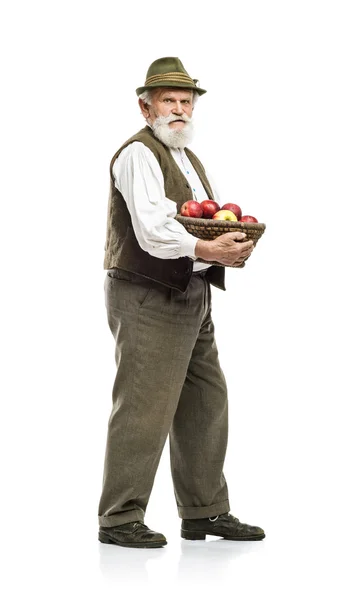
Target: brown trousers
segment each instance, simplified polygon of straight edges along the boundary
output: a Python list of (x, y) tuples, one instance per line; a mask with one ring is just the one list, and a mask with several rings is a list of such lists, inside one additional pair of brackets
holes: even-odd
[(188, 289), (183, 293), (122, 270), (107, 273), (105, 284), (106, 303), (109, 325), (116, 342), (116, 356), (117, 372), (113, 389), (113, 406), (109, 421), (102, 493), (99, 508), (99, 525), (108, 527), (138, 520), (143, 520), (163, 448), (169, 433), (171, 469), (179, 517), (192, 519), (210, 517), (229, 511), (228, 492), (223, 470), (227, 442), (228, 426), (227, 391), (224, 376), (220, 368), (211, 315), (211, 296), (210, 285), (204, 274), (192, 276)]

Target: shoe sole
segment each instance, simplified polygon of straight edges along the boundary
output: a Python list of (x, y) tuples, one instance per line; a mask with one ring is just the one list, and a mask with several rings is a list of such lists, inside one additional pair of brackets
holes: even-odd
[(100, 532), (98, 535), (98, 538), (101, 543), (110, 544), (116, 545), (124, 547), (139, 548), (157, 548), (165, 546), (167, 543), (167, 541), (155, 542), (149, 542), (138, 544), (140, 543), (129, 543), (119, 542), (112, 538), (111, 538), (106, 534)]
[(215, 536), (217, 537), (221, 537), (226, 540), (239, 541), (259, 541), (265, 538), (265, 534), (259, 534), (254, 536), (242, 537), (228, 536), (216, 533), (196, 531), (189, 531), (181, 529), (181, 538), (188, 540), (205, 540), (207, 535)]

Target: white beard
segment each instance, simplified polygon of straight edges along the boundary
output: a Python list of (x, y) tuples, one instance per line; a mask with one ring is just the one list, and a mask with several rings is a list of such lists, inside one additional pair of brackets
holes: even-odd
[[(161, 116), (156, 118), (154, 122), (150, 125), (156, 137), (167, 146), (171, 148), (184, 148), (190, 143), (193, 137), (194, 129), (192, 119), (186, 115), (178, 116), (171, 115), (166, 117)], [(176, 120), (182, 120), (186, 123), (182, 130), (174, 130), (169, 127), (169, 123)]]

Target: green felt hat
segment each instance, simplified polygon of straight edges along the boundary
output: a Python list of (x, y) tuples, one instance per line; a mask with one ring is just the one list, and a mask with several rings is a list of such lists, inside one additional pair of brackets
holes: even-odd
[(196, 85), (199, 83), (197, 79), (192, 79), (187, 72), (179, 58), (175, 57), (165, 57), (156, 60), (151, 64), (147, 72), (145, 85), (136, 89), (137, 96), (141, 94), (145, 91), (160, 87), (172, 87), (195, 90), (200, 95), (206, 93), (206, 90), (200, 88)]

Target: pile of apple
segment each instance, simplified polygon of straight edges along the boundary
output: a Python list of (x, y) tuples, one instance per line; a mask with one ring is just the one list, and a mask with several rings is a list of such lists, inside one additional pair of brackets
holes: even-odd
[(242, 216), (241, 208), (237, 204), (229, 203), (225, 204), (220, 208), (219, 204), (212, 200), (208, 199), (201, 202), (190, 200), (184, 203), (181, 208), (180, 214), (187, 217), (202, 218), (220, 220), (258, 223), (258, 221), (255, 217), (248, 215)]

